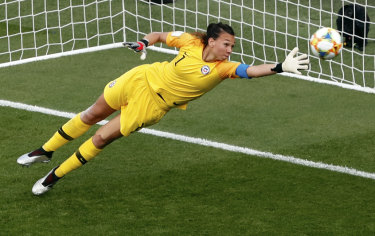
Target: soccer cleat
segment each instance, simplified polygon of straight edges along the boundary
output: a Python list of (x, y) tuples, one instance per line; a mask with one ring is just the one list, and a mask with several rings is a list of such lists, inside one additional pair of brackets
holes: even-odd
[(53, 186), (60, 178), (56, 176), (54, 172), (58, 167), (56, 167), (50, 171), (47, 175), (40, 179), (33, 185), (32, 189), (32, 193), (35, 195), (41, 195), (52, 189)]
[(25, 154), (21, 156), (17, 159), (17, 163), (23, 166), (29, 166), (34, 163), (40, 162), (45, 163), (49, 162), (52, 157), (53, 151), (49, 152), (45, 151), (42, 147), (40, 148), (35, 150), (35, 151), (28, 153)]

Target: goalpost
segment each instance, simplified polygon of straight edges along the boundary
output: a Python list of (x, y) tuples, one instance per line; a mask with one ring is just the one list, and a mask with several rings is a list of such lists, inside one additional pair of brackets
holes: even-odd
[[(189, 32), (204, 31), (209, 23), (221, 21), (231, 25), (235, 30), (237, 44), (230, 59), (248, 64), (272, 63), (282, 61), (290, 50), (296, 46), (300, 48), (300, 52), (310, 54), (311, 67), (303, 76), (284, 73), (284, 75), (317, 82), (330, 84), (375, 94), (375, 23), (364, 21), (370, 24), (370, 31), (367, 38), (368, 44), (363, 51), (353, 48), (344, 48), (341, 54), (331, 61), (324, 61), (315, 57), (310, 53), (309, 38), (317, 29), (324, 26), (335, 28), (339, 9), (345, 5), (354, 3), (365, 7), (370, 19), (374, 21), (375, 7), (373, 0), (341, 0), (335, 1), (281, 0), (176, 0), (170, 4), (154, 4), (147, 0), (6, 0), (0, 4), (0, 68), (29, 62), (106, 49), (122, 47), (122, 42), (139, 40), (146, 34), (153, 31), (172, 31), (177, 30)], [(149, 49), (176, 54), (176, 50), (157, 44)]]

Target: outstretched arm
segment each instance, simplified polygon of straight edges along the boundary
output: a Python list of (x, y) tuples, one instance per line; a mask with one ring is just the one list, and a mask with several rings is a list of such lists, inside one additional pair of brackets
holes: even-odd
[(309, 60), (306, 54), (305, 54), (298, 56), (294, 56), (298, 53), (298, 48), (294, 48), (288, 55), (284, 61), (283, 63), (275, 64), (266, 64), (254, 66), (249, 66), (246, 71), (248, 77), (259, 77), (264, 76), (271, 75), (276, 73), (287, 72), (298, 74), (302, 73), (298, 70), (307, 70), (308, 68)]
[(246, 71), (249, 78), (253, 78), (265, 76), (270, 75), (277, 73), (278, 72), (273, 71), (272, 69), (276, 67), (276, 64), (263, 64), (261, 65), (249, 66)]
[(167, 36), (169, 32), (153, 32), (148, 34), (142, 39), (146, 39), (149, 43), (148, 45), (152, 45), (159, 42), (166, 43)]
[(153, 32), (148, 34), (144, 37), (144, 38), (137, 42), (127, 42), (123, 43), (124, 46), (136, 52), (140, 52), (142, 53), (140, 58), (143, 60), (146, 58), (146, 52), (147, 54), (146, 48), (150, 45), (152, 45), (158, 42), (166, 43), (166, 39), (168, 34), (168, 32), (164, 33), (165, 32)]

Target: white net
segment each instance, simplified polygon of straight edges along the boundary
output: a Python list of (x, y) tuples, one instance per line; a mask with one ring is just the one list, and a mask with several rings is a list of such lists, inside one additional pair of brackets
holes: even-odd
[[(341, 54), (332, 61), (323, 61), (311, 55), (309, 47), (309, 38), (318, 28), (325, 27), (337, 28), (336, 23), (339, 9), (345, 5), (353, 3), (364, 7), (371, 20), (375, 20), (375, 0), (329, 1), (288, 0), (176, 0), (170, 4), (153, 4), (148, 1), (134, 0), (43, 0), (14, 0), (0, 3), (0, 67), (61, 56), (122, 46), (121, 42), (138, 40), (149, 32), (182, 30), (187, 32), (204, 31), (209, 23), (220, 21), (230, 24), (236, 32), (237, 44), (231, 59), (249, 64), (271, 63), (282, 61), (291, 49), (298, 45), (301, 52), (310, 54), (311, 67), (306, 76), (298, 76), (298, 78), (342, 86), (368, 92), (375, 93), (375, 24), (365, 19), (359, 22), (370, 25), (367, 39), (368, 43), (362, 51), (355, 48), (344, 48)], [(174, 54), (173, 50), (165, 50), (165, 45), (157, 44), (153, 48)]]
[(17, 0), (13, 1), (7, 1), (0, 4), (0, 63), (11, 62), (33, 58), (36, 60), (41, 57), (58, 53), (68, 53), (75, 50), (83, 49), (103, 45), (111, 44), (123, 41), (124, 26), (123, 21), (125, 12), (122, 1), (97, 1), (57, 0), (53, 1), (49, 0)]

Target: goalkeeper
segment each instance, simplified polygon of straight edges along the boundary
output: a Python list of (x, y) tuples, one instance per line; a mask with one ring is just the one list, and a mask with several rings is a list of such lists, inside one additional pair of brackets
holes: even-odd
[(235, 44), (234, 30), (228, 25), (221, 23), (213, 23), (208, 26), (206, 33), (160, 32), (149, 33), (139, 42), (124, 43), (125, 46), (145, 56), (147, 47), (158, 42), (165, 43), (169, 46), (179, 48), (179, 54), (170, 62), (159, 62), (137, 66), (106, 85), (103, 93), (92, 106), (77, 115), (62, 126), (41, 148), (23, 155), (17, 159), (18, 164), (26, 166), (39, 162), (49, 162), (54, 151), (63, 145), (85, 133), (91, 126), (104, 119), (116, 111), (120, 111), (120, 113), (103, 126), (99, 128), (93, 136), (82, 144), (75, 153), (58, 166), (54, 168), (46, 175), (35, 183), (32, 189), (33, 194), (39, 195), (49, 191), (56, 182), (70, 172), (80, 167), (100, 153), (102, 149), (113, 141), (123, 136), (128, 136), (133, 132), (156, 123), (172, 108), (186, 109), (187, 103), (201, 96), (212, 89), (226, 78), (249, 78), (266, 76), (282, 72), (288, 72), (300, 74), (300, 70), (307, 70), (309, 62), (306, 54), (296, 56), (298, 48), (294, 48), (282, 63), (251, 66), (235, 62), (227, 61)]

